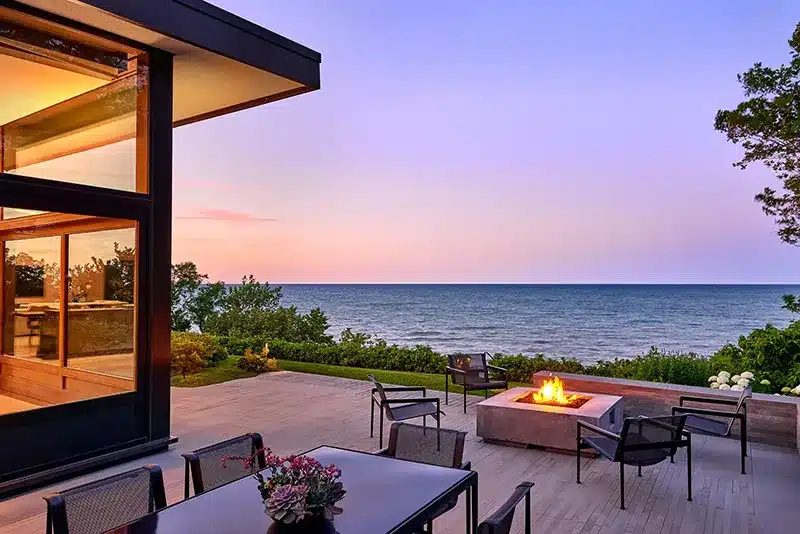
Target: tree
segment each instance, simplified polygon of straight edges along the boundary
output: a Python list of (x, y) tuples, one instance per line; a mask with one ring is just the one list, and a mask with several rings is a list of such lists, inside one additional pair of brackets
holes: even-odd
[[(778, 227), (778, 236), (785, 243), (796, 246), (800, 245), (800, 23), (798, 23), (788, 44), (790, 48), (790, 63), (775, 68), (765, 67), (760, 61), (744, 73), (737, 76), (747, 99), (732, 110), (718, 110), (715, 120), (715, 129), (726, 134), (728, 140), (741, 145), (745, 156), (733, 166), (744, 169), (753, 162), (760, 162), (773, 171), (782, 184), (780, 191), (768, 186), (755, 196), (755, 201), (761, 204), (763, 212), (774, 219)], [(800, 312), (800, 302), (792, 295), (785, 295), (783, 308), (795, 313)]]
[(191, 324), (196, 325), (201, 332), (205, 332), (208, 321), (217, 314), (224, 304), (227, 294), (227, 289), (224, 282), (219, 281), (214, 283), (200, 286), (186, 301), (185, 309), (187, 317)]
[(719, 110), (716, 115), (715, 129), (726, 134), (728, 140), (741, 145), (745, 156), (733, 165), (744, 170), (751, 163), (760, 162), (773, 171), (782, 184), (781, 192), (767, 186), (755, 198), (756, 202), (760, 203), (765, 214), (774, 218), (779, 228), (778, 235), (782, 241), (797, 246), (800, 241), (800, 22), (789, 41), (790, 51), (790, 63), (776, 68), (766, 67), (759, 62), (744, 73), (737, 76), (747, 99), (732, 110)]
[(172, 331), (187, 331), (191, 328), (192, 324), (186, 305), (200, 287), (209, 277), (205, 274), (198, 273), (197, 266), (192, 262), (184, 262), (172, 266), (171, 275)]
[(269, 283), (259, 283), (251, 273), (251, 275), (243, 277), (240, 285), (229, 288), (224, 300), (224, 305), (225, 311), (242, 313), (246, 314), (251, 311), (256, 310), (265, 310), (274, 311), (279, 307), (282, 296), (282, 289), (280, 286), (274, 287), (270, 287)]

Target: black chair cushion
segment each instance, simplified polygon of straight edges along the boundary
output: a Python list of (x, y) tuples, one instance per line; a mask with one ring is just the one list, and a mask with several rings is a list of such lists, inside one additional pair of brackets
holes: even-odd
[(730, 427), (729, 422), (717, 420), (693, 414), (687, 415), (685, 426), (688, 428), (710, 434), (720, 436), (728, 436), (730, 432)]
[(437, 407), (435, 403), (431, 402), (427, 402), (425, 403), (417, 403), (391, 406), (390, 410), (392, 418), (396, 421), (401, 421), (423, 416), (428, 415), (438, 417)]
[(465, 386), (467, 390), (473, 390), (496, 389), (504, 389), (508, 387), (508, 383), (505, 381), (488, 381), (490, 382), (473, 383), (469, 383)]

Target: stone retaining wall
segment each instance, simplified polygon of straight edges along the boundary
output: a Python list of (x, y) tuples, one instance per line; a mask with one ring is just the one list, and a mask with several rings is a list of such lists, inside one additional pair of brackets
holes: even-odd
[[(712, 390), (708, 388), (667, 384), (562, 373), (557, 374), (564, 381), (568, 390), (589, 393), (601, 393), (624, 396), (625, 402), (625, 416), (632, 417), (643, 415), (670, 415), (672, 406), (677, 406), (681, 395), (738, 398), (738, 392)], [(800, 399), (787, 397), (754, 393), (753, 398), (748, 401), (748, 436), (751, 441), (784, 447), (797, 448), (800, 452)], [(539, 386), (544, 379), (550, 376), (550, 372), (542, 371), (534, 374), (534, 386)], [(734, 424), (733, 434), (738, 437), (738, 424)], [(703, 407), (714, 408), (714, 406), (703, 405)]]

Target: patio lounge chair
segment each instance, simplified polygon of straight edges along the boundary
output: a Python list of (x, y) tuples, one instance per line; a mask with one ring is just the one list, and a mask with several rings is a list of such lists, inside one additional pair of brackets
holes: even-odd
[[(426, 388), (407, 386), (385, 387), (371, 374), (367, 377), (373, 384), (371, 395), (371, 416), (370, 437), (374, 437), (374, 417), (375, 407), (378, 406), (380, 414), (379, 439), (379, 448), (383, 448), (383, 427), (384, 415), (390, 422), (400, 422), (421, 417), (423, 418), (423, 426), (427, 426), (427, 417), (431, 416), (436, 420), (437, 428), (440, 428), (440, 415), (445, 415), (440, 409), (440, 398), (426, 398)], [(406, 398), (388, 399), (386, 392), (412, 392), (417, 391), (422, 392), (422, 398)]]
[(531, 482), (521, 482), (516, 488), (508, 500), (486, 519), (478, 525), (478, 534), (511, 534), (511, 530), (515, 509), (522, 499), (525, 498), (525, 513), (524, 534), (531, 534), (531, 501), (530, 492), (535, 483)]
[[(470, 470), (471, 462), (463, 462), (463, 455), (466, 432), (448, 429), (435, 429), (422, 426), (404, 423), (395, 423), (391, 425), (388, 446), (374, 453), (384, 456), (445, 467)], [(425, 532), (432, 533), (432, 521), (457, 506), (457, 499), (453, 499), (437, 510), (428, 522)], [(467, 513), (467, 524), (472, 520)], [(469, 499), (469, 491), (466, 498)]]
[[(745, 388), (741, 393), (738, 400), (730, 399), (693, 396), (679, 396), (679, 406), (672, 407), (672, 413), (688, 414), (686, 422), (686, 427), (693, 431), (721, 437), (730, 437), (733, 425), (736, 420), (740, 420), (741, 470), (741, 474), (746, 474), (747, 438), (747, 419), (746, 400), (752, 397), (752, 392), (750, 388)], [(735, 410), (718, 410), (683, 406), (686, 401), (700, 403), (735, 406)]]
[[(185, 498), (190, 497), (190, 471), (195, 495), (208, 491), (225, 484), (252, 474), (266, 467), (266, 460), (263, 449), (263, 441), (261, 435), (257, 433), (249, 433), (196, 450), (182, 455), (185, 460)], [(239, 460), (222, 461), (226, 457), (251, 457), (256, 455), (256, 463), (248, 468)]]
[[(692, 501), (691, 478), (691, 435), (683, 430), (686, 422), (686, 415), (673, 415), (675, 416), (624, 418), (621, 434), (617, 434), (580, 420), (577, 423), (577, 484), (581, 483), (580, 474), (581, 450), (591, 448), (611, 461), (620, 463), (620, 509), (625, 509), (624, 486), (624, 464), (638, 466), (638, 476), (641, 476), (641, 467), (655, 465), (669, 458), (674, 464), (674, 455), (679, 447), (687, 447), (688, 500)], [(582, 428), (598, 435), (582, 436)]]
[[(484, 390), (487, 399), (489, 389), (508, 389), (508, 384), (506, 376), (507, 372), (504, 368), (492, 365), (487, 362), (488, 352), (472, 354), (453, 354), (448, 356), (448, 364), (446, 371), (445, 403), (448, 404), (449, 382), (463, 387), (463, 403), (464, 413), (466, 413), (467, 397), (468, 391)], [(493, 371), (501, 375), (501, 380), (491, 380), (490, 371)]]
[(47, 503), (46, 534), (99, 534), (140, 518), (148, 514), (166, 507), (165, 489), (162, 472), (159, 466), (150, 464), (146, 466), (82, 485), (44, 497)]

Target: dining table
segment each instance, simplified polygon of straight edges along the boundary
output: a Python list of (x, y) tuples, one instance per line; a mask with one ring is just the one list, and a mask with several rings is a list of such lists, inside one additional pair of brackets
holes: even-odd
[[(341, 470), (341, 481), (347, 493), (337, 505), (344, 511), (336, 516), (332, 524), (337, 534), (399, 534), (420, 532), (424, 524), (439, 510), (465, 492), (465, 521), (467, 534), (477, 534), (478, 494), (478, 475), (475, 471), (443, 467), (383, 456), (331, 446), (321, 446), (304, 453), (325, 465), (333, 464)], [(181, 501), (108, 532), (108, 534), (267, 534), (273, 522), (267, 515), (254, 477), (246, 477)]]

